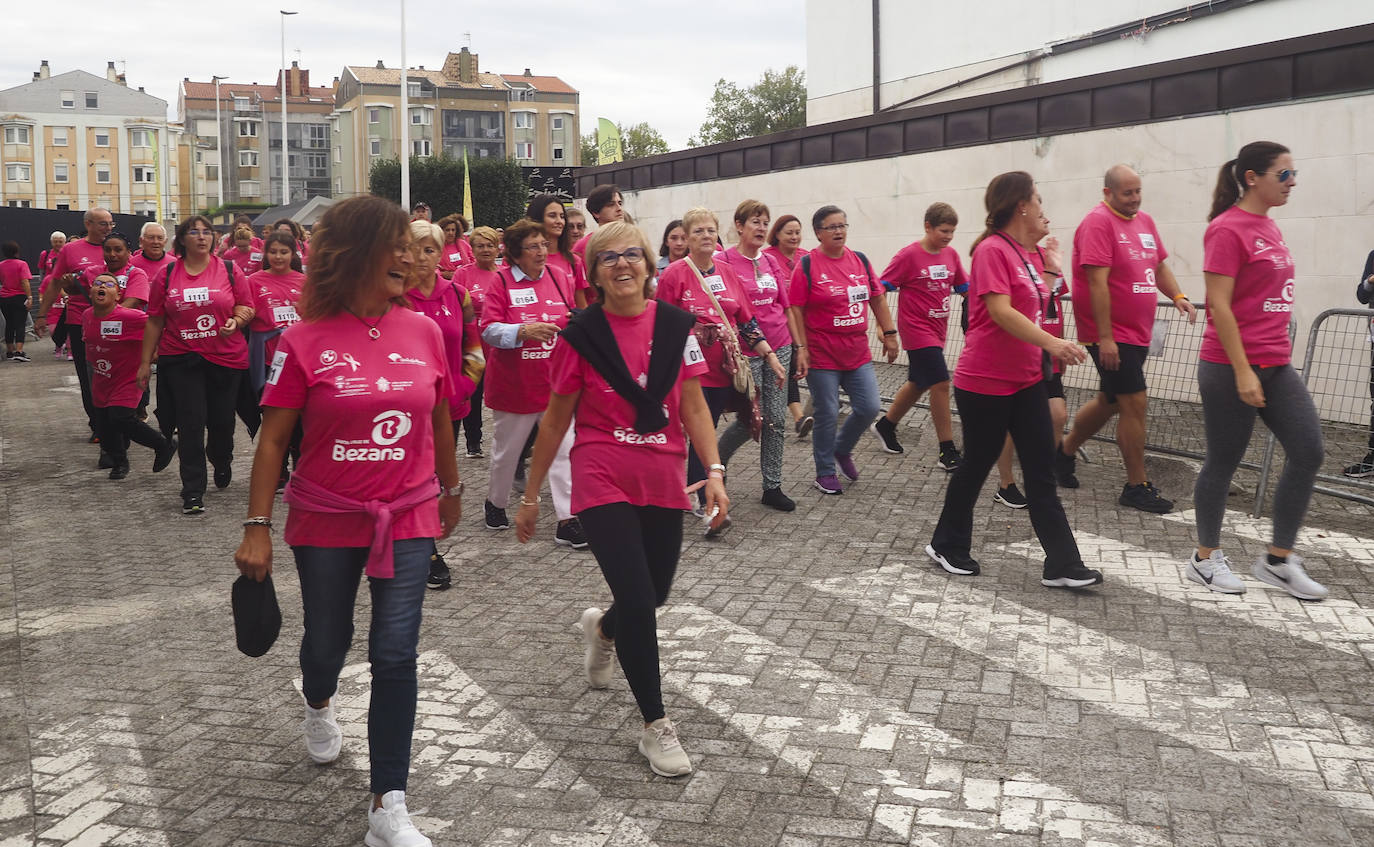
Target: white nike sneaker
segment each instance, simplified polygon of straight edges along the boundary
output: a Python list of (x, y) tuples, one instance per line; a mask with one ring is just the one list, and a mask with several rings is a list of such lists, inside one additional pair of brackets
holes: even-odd
[(336, 760), (340, 753), (342, 741), (342, 733), (335, 717), (334, 702), (332, 697), (329, 704), (318, 710), (305, 703), (305, 716), (303, 727), (306, 749), (311, 759), (318, 764), (327, 764)]
[(1302, 565), (1302, 558), (1296, 554), (1290, 553), (1285, 562), (1279, 565), (1269, 565), (1267, 556), (1261, 555), (1252, 568), (1252, 574), (1258, 579), (1268, 584), (1284, 589), (1297, 598), (1307, 600), (1324, 600), (1328, 594), (1328, 589), (1309, 577)]
[(614, 642), (606, 639), (600, 634), (600, 624), (603, 614), (602, 609), (591, 607), (582, 612), (577, 627), (582, 633), (585, 648), (584, 657), (584, 665), (589, 687), (602, 690), (610, 685), (615, 657)]
[(1189, 580), (1203, 585), (1213, 592), (1232, 594), (1243, 594), (1246, 590), (1245, 584), (1232, 572), (1229, 559), (1219, 549), (1215, 549), (1206, 560), (1199, 560), (1195, 551), (1190, 557), (1186, 571), (1186, 575)]
[(410, 820), (405, 803), (405, 793), (400, 790), (392, 790), (383, 795), (381, 808), (368, 810), (369, 829), (364, 842), (369, 847), (432, 847), (432, 841), (421, 833)]

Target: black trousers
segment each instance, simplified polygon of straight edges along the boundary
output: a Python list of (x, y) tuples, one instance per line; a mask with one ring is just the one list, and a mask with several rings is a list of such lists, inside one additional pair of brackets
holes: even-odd
[(656, 625), (656, 608), (666, 603), (680, 555), (683, 530), (683, 511), (658, 507), (636, 506), (621, 502), (589, 508), (578, 515), (593, 553), (615, 600), (600, 622), (603, 635), (614, 640), (617, 655), (646, 724), (664, 716)]
[(101, 440), (101, 446), (113, 461), (115, 467), (128, 467), (127, 449), (130, 442), (136, 443), (154, 450), (160, 450), (166, 442), (162, 435), (138, 419), (134, 408), (121, 406), (96, 407), (97, 432)]
[(86, 346), (79, 326), (71, 326), (68, 331), (69, 349), (73, 358), (73, 364), (77, 377), (81, 395), (83, 407), (86, 413), (89, 427), (92, 431), (96, 431), (96, 413), (91, 394), (90, 375), (89, 365), (86, 358)]
[(235, 415), (240, 383), (246, 374), (246, 369), (235, 369), (213, 364), (196, 354), (160, 356), (158, 366), (159, 404), (165, 395), (170, 404), (179, 438), (178, 452), (183, 499), (203, 496), (207, 486), (206, 459), (216, 468), (228, 467), (232, 461)]
[[(734, 391), (733, 387), (727, 386), (712, 387), (708, 386), (702, 386), (702, 391), (708, 406), (713, 426), (717, 425)], [(687, 469), (687, 483), (690, 485), (706, 479), (707, 473), (695, 450), (689, 442)], [(704, 503), (704, 489), (699, 489), (696, 495), (698, 502)]]
[(973, 514), (981, 489), (1003, 448), (1008, 432), (1012, 437), (1024, 475), (1024, 485), (1033, 529), (1046, 553), (1046, 570), (1080, 566), (1082, 559), (1059, 497), (1053, 470), (1054, 437), (1045, 382), (1041, 382), (1006, 397), (975, 393), (955, 387), (954, 391), (964, 439), (964, 460), (952, 475), (947, 488), (944, 505), (931, 544), (938, 552), (971, 553)]
[[(482, 437), (482, 425), (483, 405), (485, 378), (483, 377), (477, 383), (470, 401), (471, 407), (469, 414), (461, 420), (467, 448), (472, 452), (480, 448)], [(455, 437), (457, 433), (457, 427), (455, 427)]]
[(20, 344), (24, 343), (28, 312), (24, 304), (26, 297), (22, 294), (0, 298), (0, 313), (3, 317), (5, 327), (4, 338), (5, 344)]

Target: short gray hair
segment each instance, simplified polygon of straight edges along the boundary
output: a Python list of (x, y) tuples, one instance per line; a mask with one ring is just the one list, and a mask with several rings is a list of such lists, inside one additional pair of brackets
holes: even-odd
[(166, 230), (163, 225), (155, 221), (148, 221), (143, 224), (139, 233), (140, 238), (147, 236), (151, 228), (156, 228), (162, 230), (164, 237), (166, 237)]

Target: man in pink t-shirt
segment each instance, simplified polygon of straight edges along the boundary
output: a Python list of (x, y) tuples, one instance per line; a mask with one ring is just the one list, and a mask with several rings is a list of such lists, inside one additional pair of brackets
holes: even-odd
[(175, 262), (175, 257), (166, 251), (166, 229), (160, 224), (151, 221), (144, 224), (139, 233), (139, 250), (135, 251), (131, 257), (131, 263), (145, 272), (150, 280), (160, 273), (165, 275), (165, 267)]
[[(592, 215), (598, 226), (624, 219), (624, 208), (623, 199), (620, 189), (615, 184), (602, 184), (596, 186), (588, 195), (586, 203), (587, 213)], [(586, 233), (573, 245), (573, 253), (582, 259), (586, 266), (585, 249), (593, 233)]]
[(1197, 314), (1164, 261), (1168, 255), (1152, 219), (1141, 211), (1141, 177), (1128, 166), (1116, 164), (1104, 176), (1103, 201), (1082, 220), (1074, 235), (1072, 295), (1079, 341), (1086, 346), (1100, 374), (1100, 392), (1077, 411), (1072, 428), (1056, 454), (1056, 476), (1061, 487), (1076, 489), (1075, 452), (1114, 416), (1120, 414), (1115, 435), (1129, 477), (1118, 503), (1152, 513), (1166, 513), (1174, 507), (1147, 479), (1144, 456), (1147, 399), (1144, 365), (1153, 334), (1156, 304), (1160, 294), (1172, 300), (1177, 309), (1194, 322)]

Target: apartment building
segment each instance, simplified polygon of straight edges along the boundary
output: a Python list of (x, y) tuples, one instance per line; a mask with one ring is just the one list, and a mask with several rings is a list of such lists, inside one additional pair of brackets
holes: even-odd
[[(272, 84), (185, 80), (179, 86), (177, 113), (186, 130), (189, 149), (180, 164), (183, 182), (189, 187), (189, 204), (198, 209), (216, 208), (224, 203), (282, 204), (281, 163), (282, 112), (281, 71)], [(309, 72), (294, 61), (286, 73), (286, 130), (290, 202), (331, 194), (330, 115), (334, 107), (335, 85), (311, 86)], [(221, 198), (218, 193), (221, 176), (225, 195)]]
[(180, 130), (167, 122), (167, 102), (146, 93), (143, 88), (130, 89), (123, 74), (109, 61), (103, 77), (79, 69), (52, 76), (48, 61), (44, 59), (30, 82), (0, 91), (0, 202), (8, 206), (80, 210), (99, 205), (118, 213), (174, 218), (178, 215), (178, 174), (171, 164), (180, 141)]
[(525, 166), (570, 167), (580, 165), (579, 92), (557, 77), (533, 75), (529, 69), (517, 75), (491, 73), (480, 70), (478, 55), (466, 48), (448, 53), (440, 69), (413, 68), (406, 72), (408, 114), (401, 115), (401, 70), (383, 65), (345, 67), (337, 85), (333, 115), (332, 148), (335, 197), (366, 192), (372, 162), (400, 156), (401, 120), (408, 122), (410, 156), (443, 155), (458, 158), (510, 157)]

